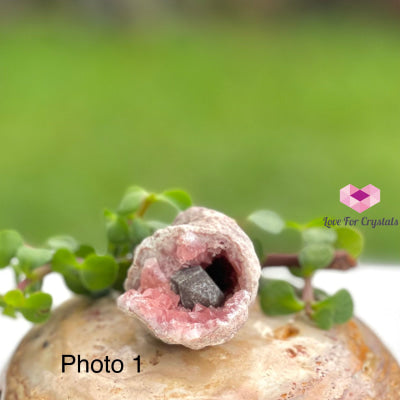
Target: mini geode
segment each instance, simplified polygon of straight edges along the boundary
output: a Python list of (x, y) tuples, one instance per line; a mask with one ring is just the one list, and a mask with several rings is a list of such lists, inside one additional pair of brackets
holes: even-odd
[[(125, 285), (126, 292), (118, 298), (118, 306), (124, 311), (139, 318), (155, 336), (167, 343), (183, 345), (192, 349), (199, 349), (207, 346), (221, 344), (231, 339), (247, 319), (249, 306), (256, 297), (261, 268), (251, 241), (234, 220), (219, 212), (201, 207), (193, 207), (179, 214), (172, 225), (157, 231), (152, 236), (145, 239), (136, 249), (132, 265), (129, 270)], [(225, 296), (220, 307), (207, 306), (197, 303), (192, 308), (184, 308), (179, 295), (172, 290), (171, 277), (180, 270), (201, 265)]]

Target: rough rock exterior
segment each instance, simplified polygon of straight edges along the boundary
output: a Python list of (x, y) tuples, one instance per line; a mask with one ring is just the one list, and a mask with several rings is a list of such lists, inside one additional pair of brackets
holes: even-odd
[[(247, 319), (249, 306), (256, 296), (261, 268), (251, 241), (234, 220), (219, 212), (199, 207), (192, 207), (178, 215), (173, 225), (155, 232), (153, 236), (146, 238), (136, 249), (132, 266), (129, 270), (125, 285), (126, 292), (118, 300), (119, 307), (129, 314), (139, 318), (155, 336), (169, 344), (181, 344), (193, 349), (199, 349), (207, 346), (221, 344), (232, 338)], [(228, 263), (232, 271), (231, 284), (223, 306), (215, 308), (196, 305), (193, 310), (186, 309), (179, 302), (179, 296), (171, 290), (170, 279), (174, 273), (188, 266), (200, 265), (206, 268), (216, 259)]]
[[(262, 314), (256, 305), (252, 308), (249, 318), (243, 327), (232, 340), (224, 344), (194, 351), (182, 346), (168, 345), (154, 338), (137, 319), (131, 318), (118, 309), (113, 298), (105, 298), (95, 301), (77, 297), (58, 308), (47, 323), (34, 327), (22, 341), (11, 360), (6, 377), (6, 388), (2, 387), (1, 400), (124, 400), (128, 399), (143, 400), (201, 399), (218, 400), (400, 400), (400, 369), (392, 357), (372, 332), (356, 319), (327, 333), (315, 328), (299, 317), (293, 321), (290, 317), (270, 318)], [(79, 354), (89, 360), (102, 359), (107, 355), (112, 359), (120, 358), (126, 364), (121, 374), (93, 373), (77, 373), (76, 369), (68, 367), (65, 373), (61, 373), (61, 354)], [(139, 353), (141, 357), (142, 371), (137, 374), (137, 363), (133, 360)]]

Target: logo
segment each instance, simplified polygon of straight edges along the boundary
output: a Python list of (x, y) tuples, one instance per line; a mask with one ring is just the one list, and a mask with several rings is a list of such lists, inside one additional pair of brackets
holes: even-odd
[(350, 184), (340, 189), (340, 202), (351, 208), (359, 213), (361, 213), (371, 207), (380, 202), (380, 189), (370, 184), (360, 189)]

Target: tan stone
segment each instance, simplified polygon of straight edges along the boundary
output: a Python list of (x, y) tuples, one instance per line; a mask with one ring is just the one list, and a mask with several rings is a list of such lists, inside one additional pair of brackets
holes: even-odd
[[(373, 333), (357, 319), (328, 332), (317, 329), (300, 316), (293, 319), (289, 317), (269, 318), (262, 314), (256, 305), (251, 311), (249, 319), (235, 337), (227, 343), (198, 350), (191, 350), (182, 346), (166, 344), (154, 338), (139, 321), (124, 314), (116, 306), (115, 299), (110, 297), (94, 301), (82, 298), (74, 298), (57, 309), (47, 323), (33, 328), (22, 341), (11, 360), (6, 376), (6, 390), (3, 387), (2, 400), (121, 400), (125, 399), (146, 400), (192, 399), (207, 400), (215, 399), (272, 400), (293, 399), (322, 400), (326, 399), (377, 400), (400, 400), (400, 370), (393, 358)], [(77, 373), (75, 367), (67, 367), (65, 374), (61, 373), (61, 354), (78, 354), (89, 360), (100, 358), (121, 359), (124, 363), (124, 370), (120, 374), (106, 373)], [(141, 372), (137, 374), (137, 363), (133, 360), (139, 353), (141, 357)]]

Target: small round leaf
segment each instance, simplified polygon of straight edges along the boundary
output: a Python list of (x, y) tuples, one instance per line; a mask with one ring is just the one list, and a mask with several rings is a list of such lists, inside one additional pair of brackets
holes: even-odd
[(129, 227), (129, 235), (130, 239), (134, 245), (138, 245), (141, 241), (152, 233), (151, 229), (147, 223), (143, 219), (136, 217), (138, 218), (134, 218), (130, 226)]
[(19, 261), (19, 265), (22, 271), (23, 271), (27, 274), (34, 269), (38, 267), (46, 264), (50, 262), (55, 251), (46, 249), (34, 248), (26, 246), (23, 246), (18, 249), (16, 257), (17, 257)]
[(145, 223), (150, 227), (152, 232), (154, 232), (159, 229), (162, 229), (168, 226), (168, 224), (164, 222), (156, 220), (150, 220)]
[(49, 247), (54, 250), (57, 250), (63, 248), (67, 249), (73, 252), (74, 252), (79, 248), (79, 244), (78, 243), (72, 236), (64, 235), (57, 235), (59, 236), (54, 236), (48, 239), (46, 243), (48, 247)]
[(127, 222), (121, 217), (115, 214), (111, 214), (106, 217), (106, 227), (107, 237), (110, 242), (116, 244), (121, 244), (125, 243), (129, 241), (129, 230)]
[(285, 227), (285, 223), (283, 219), (276, 213), (272, 211), (268, 210), (259, 210), (254, 212), (246, 218), (250, 221), (263, 230), (270, 233), (275, 234), (280, 234)]
[(334, 325), (333, 316), (333, 310), (330, 308), (322, 308), (318, 310), (317, 310), (312, 314), (312, 318), (320, 329), (327, 330), (332, 329), (330, 328)]
[(334, 247), (345, 250), (352, 256), (356, 259), (361, 253), (363, 248), (364, 242), (363, 237), (360, 232), (352, 228), (348, 227), (339, 227), (335, 229), (337, 234), (337, 239)]
[(10, 261), (16, 254), (18, 250), (23, 244), (23, 240), (21, 236), (15, 231), (11, 230), (0, 231), (0, 268), (3, 268), (9, 265)]
[(88, 294), (89, 292), (83, 284), (81, 280), (80, 271), (79, 272), (80, 265), (76, 258), (76, 256), (67, 249), (60, 249), (54, 254), (52, 262), (52, 270), (61, 274), (68, 288), (73, 292), (79, 294)]
[(265, 314), (274, 316), (275, 315), (281, 315), (294, 313), (304, 309), (304, 303), (297, 298), (295, 292), (294, 287), (285, 281), (279, 280), (262, 280), (259, 291), (261, 307)]
[(332, 261), (334, 257), (334, 250), (333, 246), (326, 244), (311, 244), (304, 247), (300, 252), (299, 256), (299, 260), (302, 270), (303, 276), (307, 277), (312, 275), (315, 270), (327, 267)]
[(188, 208), (192, 205), (192, 200), (188, 193), (182, 190), (176, 189), (178, 190), (169, 190), (157, 195), (156, 198), (159, 201), (163, 201), (175, 207), (178, 211), (182, 211)]
[(24, 307), (20, 309), (21, 312), (26, 319), (32, 322), (36, 323), (40, 323), (46, 321), (49, 317), (52, 304), (52, 298), (49, 294), (41, 292), (36, 292), (26, 299)]
[(5, 305), (3, 309), (2, 314), (8, 317), (15, 318), (17, 317), (15, 308), (11, 306), (7, 305)]
[(122, 215), (128, 215), (133, 213), (138, 210), (141, 204), (146, 198), (149, 194), (147, 191), (140, 187), (136, 186), (131, 186), (126, 192), (126, 193), (122, 199), (120, 204), (118, 208), (118, 213)]
[(303, 241), (307, 244), (318, 243), (322, 243), (333, 244), (337, 238), (337, 234), (335, 230), (326, 228), (312, 227), (314, 228), (309, 228), (303, 231), (302, 234)]
[(67, 270), (70, 268), (78, 268), (79, 264), (75, 256), (70, 250), (66, 249), (60, 249), (58, 250), (57, 250), (53, 257), (52, 263), (52, 267), (53, 271), (58, 272), (62, 274)]
[(85, 287), (89, 290), (94, 292), (103, 290), (111, 286), (115, 281), (117, 277), (118, 273), (118, 265), (113, 257), (107, 256), (100, 256), (93, 254), (87, 257), (81, 266), (80, 273), (82, 281)]
[[(323, 300), (312, 305), (314, 311), (313, 318), (322, 329), (329, 329), (333, 325), (342, 324), (350, 320), (353, 314), (354, 307), (352, 298), (350, 294), (347, 290), (343, 289), (335, 293), (333, 296), (329, 296)], [(328, 322), (328, 315), (330, 316), (330, 327)]]
[(75, 252), (76, 257), (82, 258), (86, 258), (89, 255), (95, 253), (95, 249), (92, 246), (83, 244), (79, 246), (79, 247)]
[(16, 289), (8, 292), (4, 295), (3, 299), (6, 304), (15, 308), (19, 308), (24, 306), (25, 302), (25, 298), (21, 290)]

